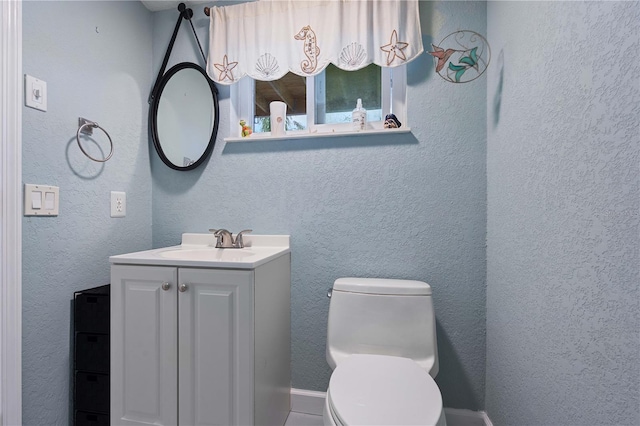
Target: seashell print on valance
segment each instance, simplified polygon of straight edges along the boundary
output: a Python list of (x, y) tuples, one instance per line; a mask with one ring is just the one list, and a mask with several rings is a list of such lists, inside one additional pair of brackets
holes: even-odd
[(357, 70), (374, 63), (382, 67), (394, 67), (408, 63), (423, 52), (418, 0), (323, 0), (319, 1), (299, 0), (271, 0), (210, 8), (210, 39), (207, 66), (207, 75), (215, 82), (226, 85), (232, 84), (245, 76), (264, 81), (277, 80), (289, 72), (302, 76), (311, 76), (319, 74), (331, 63), (341, 69), (349, 71)]

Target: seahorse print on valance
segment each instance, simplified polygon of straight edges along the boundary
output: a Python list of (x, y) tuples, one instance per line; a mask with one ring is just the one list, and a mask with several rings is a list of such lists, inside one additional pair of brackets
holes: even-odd
[(312, 1), (290, 0), (286, 1), (272, 0), (210, 8), (210, 38), (207, 71), (210, 78), (217, 83), (229, 85), (247, 76), (257, 80), (269, 81), (281, 78), (289, 71), (302, 76), (311, 76), (319, 74), (331, 63), (344, 70), (357, 70), (374, 63), (382, 67), (394, 67), (405, 64), (423, 52), (418, 0), (332, 0)]

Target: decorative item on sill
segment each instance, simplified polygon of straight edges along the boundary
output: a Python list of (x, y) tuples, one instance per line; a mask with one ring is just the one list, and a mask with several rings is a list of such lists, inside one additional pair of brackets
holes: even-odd
[(239, 124), (240, 124), (242, 130), (241, 131), (241, 136), (244, 137), (249, 137), (252, 133), (252, 132), (251, 128), (247, 125), (245, 120), (240, 120)]
[(287, 105), (285, 102), (277, 101), (271, 101), (270, 104), (270, 128), (271, 136), (280, 137), (286, 134), (285, 126), (286, 120), (286, 115)]
[(485, 38), (476, 32), (468, 30), (461, 30), (450, 34), (443, 39), (438, 45), (432, 44), (434, 51), (428, 53), (434, 57), (436, 67), (436, 71), (444, 80), (454, 83), (464, 83), (472, 81), (481, 76), (485, 71), (489, 64), (491, 56), (490, 46)]
[(361, 98), (357, 99), (356, 107), (352, 113), (352, 117), (353, 129), (357, 131), (364, 130), (366, 129), (366, 109), (363, 108)]
[(385, 116), (384, 127), (385, 128), (390, 128), (388, 129), (395, 128), (399, 128), (401, 127), (401, 123), (394, 114), (388, 114)]

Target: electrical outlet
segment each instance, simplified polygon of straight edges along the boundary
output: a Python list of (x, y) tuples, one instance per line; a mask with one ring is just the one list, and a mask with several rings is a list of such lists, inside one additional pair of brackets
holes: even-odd
[(111, 217), (126, 217), (126, 192), (111, 191)]

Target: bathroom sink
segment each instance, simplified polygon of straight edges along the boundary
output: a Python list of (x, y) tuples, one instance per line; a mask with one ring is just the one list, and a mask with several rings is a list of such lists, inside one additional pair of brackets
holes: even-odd
[(258, 255), (258, 253), (249, 249), (231, 249), (209, 248), (199, 248), (197, 249), (179, 249), (160, 252), (158, 255), (164, 258), (180, 260), (195, 260), (212, 261), (216, 260), (221, 261), (239, 261), (249, 257)]
[(214, 247), (217, 238), (212, 234), (200, 234), (184, 233), (182, 237), (182, 244), (180, 245), (149, 250), (121, 255), (111, 256), (109, 261), (113, 264), (126, 264), (172, 266), (186, 266), (212, 268), (252, 269), (273, 259), (290, 252), (289, 235), (247, 235), (244, 239), (246, 248), (238, 249), (228, 248), (222, 249)]

